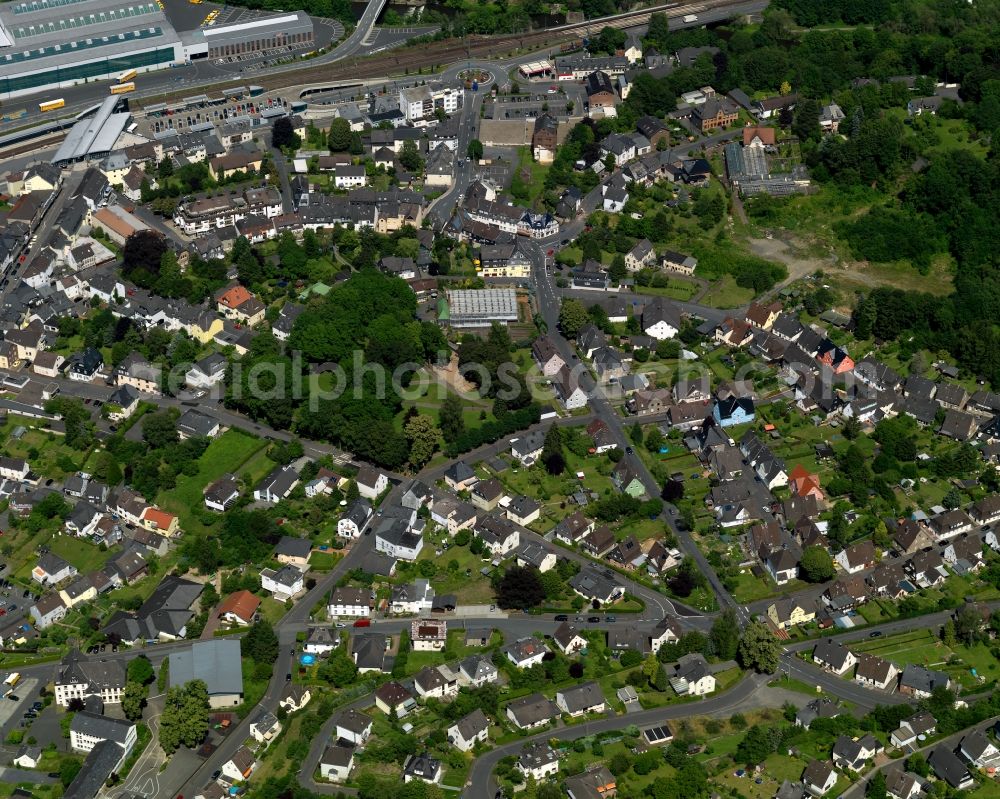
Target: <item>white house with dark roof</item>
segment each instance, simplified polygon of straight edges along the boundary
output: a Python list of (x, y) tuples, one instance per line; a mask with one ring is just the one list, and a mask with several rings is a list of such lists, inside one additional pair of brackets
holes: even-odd
[(461, 684), (473, 687), (477, 687), (496, 682), (498, 678), (498, 670), (489, 657), (482, 655), (472, 655), (460, 661), (458, 679)]
[(254, 497), (255, 501), (275, 504), (288, 496), (299, 482), (299, 473), (289, 465), (276, 467), (272, 472), (268, 474), (254, 490)]
[(505, 713), (509, 721), (520, 730), (531, 730), (545, 725), (556, 719), (560, 714), (559, 706), (540, 693), (536, 693), (514, 700), (506, 706)]
[(477, 708), (465, 716), (449, 728), (447, 732), (449, 741), (462, 752), (467, 752), (473, 749), (477, 743), (487, 741), (490, 722), (481, 709)]
[(507, 658), (518, 668), (525, 669), (540, 663), (549, 651), (548, 647), (540, 640), (534, 637), (520, 638), (502, 649)]
[(335, 734), (337, 739), (346, 741), (356, 746), (364, 745), (371, 734), (373, 723), (372, 717), (355, 709), (348, 709), (341, 712), (337, 717)]
[(414, 677), (414, 687), (418, 696), (424, 699), (432, 698), (445, 700), (454, 698), (458, 693), (459, 688), (457, 676), (445, 665), (427, 666), (420, 670)]
[(838, 779), (837, 774), (830, 763), (817, 760), (812, 760), (803, 772), (802, 783), (811, 796), (820, 797), (832, 790)]
[(511, 440), (511, 453), (522, 465), (529, 466), (535, 463), (537, 459), (541, 455), (544, 445), (545, 433), (537, 429), (522, 436)]
[(587, 640), (581, 636), (575, 626), (566, 621), (561, 623), (553, 634), (553, 640), (558, 648), (565, 654), (572, 654), (584, 649), (587, 645)]
[(355, 747), (342, 745), (338, 742), (334, 742), (326, 747), (320, 759), (318, 764), (321, 777), (332, 782), (340, 783), (346, 781), (349, 777), (354, 765)]
[(360, 495), (370, 500), (374, 500), (388, 488), (389, 484), (387, 475), (378, 470), (368, 466), (363, 466), (358, 472), (356, 479), (356, 484)]
[(839, 641), (831, 638), (824, 638), (817, 642), (813, 651), (813, 662), (825, 669), (841, 676), (845, 674), (857, 664), (857, 657)]
[(359, 538), (373, 514), (371, 503), (366, 499), (359, 497), (347, 509), (336, 525), (338, 536), (348, 538)]
[(291, 565), (286, 565), (278, 569), (265, 568), (260, 573), (262, 588), (271, 593), (274, 598), (281, 602), (295, 596), (304, 590), (304, 576), (301, 570)]
[(562, 712), (574, 718), (589, 713), (602, 713), (606, 707), (606, 699), (598, 683), (591, 681), (557, 691), (555, 701)]
[(419, 614), (431, 612), (435, 593), (429, 582), (426, 578), (416, 578), (413, 582), (396, 586), (392, 590), (390, 602), (390, 611), (394, 614)]
[(366, 589), (350, 586), (339, 586), (333, 589), (327, 604), (328, 617), (341, 617), (362, 618), (370, 616), (370, 592)]
[(516, 767), (526, 778), (530, 777), (538, 782), (555, 776), (559, 771), (559, 761), (558, 754), (547, 741), (535, 741), (525, 745), (517, 760)]

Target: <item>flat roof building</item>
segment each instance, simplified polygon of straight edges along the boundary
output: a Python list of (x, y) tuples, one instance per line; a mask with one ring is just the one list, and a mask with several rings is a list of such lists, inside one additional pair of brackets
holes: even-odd
[(453, 328), (487, 327), (493, 322), (517, 322), (518, 316), (516, 293), (514, 289), (502, 288), (501, 289), (465, 290), (453, 290), (447, 292), (447, 319), (438, 317), (441, 322), (447, 322)]
[(314, 29), (312, 19), (301, 10), (282, 14), (259, 17), (246, 22), (201, 28), (183, 35), (186, 58), (219, 58), (287, 47), (295, 48), (309, 46), (314, 42)]
[(214, 708), (239, 705), (243, 697), (240, 642), (231, 638), (194, 643), (190, 648), (171, 653), (169, 657), (169, 669), (170, 687), (181, 686), (195, 679), (204, 681), (208, 689), (210, 706)]
[(0, 97), (7, 98), (69, 86), (88, 80), (114, 77), (126, 70), (148, 71), (183, 62), (183, 49), (178, 35), (155, 0), (33, 0), (20, 0), (0, 5)]

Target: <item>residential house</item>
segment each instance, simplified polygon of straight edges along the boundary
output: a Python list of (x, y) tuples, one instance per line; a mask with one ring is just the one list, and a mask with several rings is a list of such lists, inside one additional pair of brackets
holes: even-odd
[(392, 590), (390, 602), (390, 611), (394, 614), (422, 614), (431, 612), (435, 592), (426, 578), (417, 578), (411, 583), (395, 586)]
[(553, 721), (561, 714), (557, 705), (542, 694), (536, 692), (525, 697), (511, 701), (506, 707), (505, 713), (509, 721), (520, 730), (529, 730), (536, 729)]
[(275, 715), (267, 710), (261, 709), (256, 714), (250, 725), (250, 732), (255, 741), (262, 744), (269, 745), (281, 731), (282, 725)]
[(957, 753), (968, 762), (980, 769), (995, 769), (1000, 763), (1000, 750), (986, 734), (983, 730), (974, 730), (961, 738)]
[(768, 607), (766, 612), (768, 617), (779, 629), (786, 630), (794, 626), (806, 624), (814, 620), (816, 615), (815, 608), (804, 602), (798, 601), (792, 597), (787, 597), (775, 601)]
[(595, 681), (589, 681), (557, 692), (554, 700), (562, 712), (574, 718), (589, 713), (603, 713), (606, 707), (606, 700), (600, 686)]
[(968, 769), (955, 753), (950, 750), (947, 746), (942, 744), (933, 749), (928, 757), (927, 761), (937, 778), (947, 783), (955, 790), (966, 790), (974, 785), (974, 780)]
[(848, 574), (854, 574), (870, 568), (875, 565), (875, 548), (870, 540), (866, 539), (849, 546), (837, 553), (833, 560)]
[(460, 661), (458, 677), (461, 683), (474, 688), (497, 682), (498, 677), (498, 670), (489, 657), (482, 655), (472, 655)]
[(624, 588), (617, 580), (613, 571), (586, 564), (583, 569), (569, 580), (569, 584), (573, 591), (596, 606), (611, 604), (621, 598), (625, 592)]
[(351, 586), (337, 586), (331, 593), (327, 605), (327, 613), (330, 618), (348, 617), (353, 618), (364, 618), (370, 615), (371, 598), (368, 590)]
[(892, 745), (898, 748), (916, 747), (918, 740), (924, 740), (936, 732), (936, 719), (928, 712), (919, 712), (900, 722), (899, 727), (891, 733), (890, 738)]
[(873, 688), (884, 690), (894, 687), (900, 670), (893, 663), (880, 657), (867, 653), (860, 653), (858, 657), (858, 661), (855, 676), (855, 682)]
[(375, 692), (375, 703), (377, 708), (387, 715), (394, 713), (399, 717), (405, 716), (415, 703), (412, 694), (398, 682), (390, 681), (379, 687)]
[(802, 775), (802, 783), (810, 795), (817, 797), (821, 797), (828, 793), (837, 783), (837, 774), (830, 763), (816, 760), (812, 760), (807, 766)]
[(32, 570), (32, 579), (43, 585), (55, 585), (71, 577), (78, 575), (78, 570), (66, 561), (51, 552), (47, 552), (40, 556), (36, 565)]
[(888, 769), (885, 774), (886, 782), (886, 795), (892, 799), (914, 799), (922, 792), (923, 788), (921, 781), (914, 775), (899, 769)]
[(268, 474), (254, 490), (254, 497), (255, 501), (275, 504), (288, 496), (299, 483), (299, 474), (293, 467), (286, 465), (277, 467)]
[(569, 799), (614, 799), (617, 795), (617, 785), (616, 780), (607, 767), (603, 765), (590, 766), (584, 773), (568, 776), (565, 782), (566, 793)]
[(638, 498), (646, 495), (646, 489), (638, 470), (631, 458), (622, 458), (614, 467), (611, 474), (611, 480), (618, 490), (632, 497)]
[(447, 640), (447, 624), (445, 620), (428, 618), (415, 620), (411, 624), (411, 646), (416, 651), (443, 651)]
[(899, 692), (904, 695), (918, 699), (929, 698), (932, 694), (935, 688), (940, 687), (951, 688), (951, 681), (949, 675), (943, 672), (931, 670), (919, 665), (910, 664), (905, 666), (900, 676), (899, 687)]
[(347, 509), (344, 514), (337, 522), (337, 536), (348, 538), (358, 538), (367, 525), (373, 514), (371, 503), (367, 500), (359, 497)]
[(504, 495), (504, 488), (501, 482), (495, 478), (478, 481), (473, 487), (471, 491), (470, 498), (473, 505), (478, 508), (485, 511), (491, 511), (495, 509)]
[[(532, 498), (523, 495), (514, 498), (509, 504), (506, 510), (508, 518), (515, 523), (526, 527), (540, 518), (541, 504)], [(554, 553), (546, 550), (541, 553), (532, 548), (524, 551), (531, 554), (539, 554), (540, 560), (535, 565), (543, 572), (555, 566), (556, 557)], [(530, 561), (530, 555), (523, 559)], [(526, 545), (522, 544), (521, 550), (524, 550)], [(519, 555), (519, 561), (523, 558)]]
[(458, 678), (446, 665), (428, 666), (420, 670), (414, 677), (414, 686), (419, 697), (425, 699), (432, 698), (444, 700), (454, 698), (458, 693)]
[(857, 739), (853, 739), (845, 735), (839, 736), (832, 749), (833, 762), (838, 768), (856, 773), (862, 771), (867, 765), (879, 752), (883, 751), (884, 747), (870, 733)]
[(436, 784), (440, 782), (443, 775), (443, 769), (440, 761), (425, 755), (409, 755), (404, 762), (403, 771), (403, 779), (404, 783), (417, 780), (432, 784)]
[(476, 744), (487, 740), (490, 722), (481, 709), (477, 708), (447, 729), (448, 740), (462, 752), (472, 751)]
[(838, 716), (842, 713), (842, 709), (835, 701), (822, 697), (810, 701), (796, 712), (795, 721), (796, 726), (802, 727), (808, 730), (812, 722), (817, 719), (834, 718)]
[(511, 440), (511, 453), (523, 466), (532, 466), (540, 455), (544, 447), (545, 433), (539, 430), (527, 433), (523, 436)]
[(463, 461), (459, 460), (451, 464), (445, 472), (444, 477), (445, 482), (448, 487), (457, 492), (469, 490), (474, 486), (478, 479), (474, 471)]
[(216, 610), (216, 615), (224, 621), (230, 624), (249, 627), (256, 619), (261, 600), (251, 592), (247, 590), (241, 590), (232, 594), (221, 603)]
[(504, 647), (502, 651), (514, 666), (521, 669), (529, 668), (542, 662), (549, 649), (542, 641), (533, 637), (519, 639)]
[(389, 484), (387, 475), (369, 466), (362, 466), (358, 472), (355, 481), (360, 495), (370, 500), (374, 500), (379, 496), (387, 489)]
[(516, 767), (526, 778), (530, 777), (537, 782), (542, 781), (555, 776), (559, 770), (559, 758), (557, 752), (553, 750), (549, 743), (544, 741), (534, 741), (525, 745), (517, 760)]
[(755, 412), (753, 400), (749, 397), (730, 397), (716, 402), (713, 407), (713, 417), (716, 423), (723, 428), (752, 422), (755, 418)]
[(261, 586), (264, 590), (270, 592), (274, 598), (280, 602), (284, 602), (304, 591), (304, 576), (301, 570), (293, 566), (286, 565), (278, 569), (266, 568), (260, 571)]
[(661, 297), (657, 297), (644, 306), (642, 313), (642, 329), (643, 333), (658, 340), (673, 338), (677, 335), (681, 327), (680, 318), (680, 313), (676, 306)]
[(371, 716), (354, 709), (348, 709), (343, 711), (337, 716), (335, 734), (337, 740), (345, 741), (354, 746), (364, 746), (372, 732), (373, 720)]
[(325, 747), (318, 764), (321, 777), (332, 782), (342, 783), (348, 779), (353, 768), (354, 762), (355, 746), (343, 746), (339, 740)]
[(551, 338), (546, 335), (537, 338), (532, 345), (532, 354), (544, 377), (551, 377), (567, 365), (557, 350)]
[(831, 638), (824, 638), (817, 642), (813, 650), (813, 662), (821, 667), (838, 675), (842, 676), (857, 664), (857, 657), (839, 641)]
[(587, 640), (580, 635), (576, 627), (572, 625), (567, 621), (560, 624), (553, 634), (553, 640), (560, 651), (567, 655), (576, 653), (583, 649), (587, 646)]
[(703, 696), (713, 692), (716, 687), (716, 680), (709, 668), (704, 656), (699, 653), (694, 653), (681, 656), (678, 661), (670, 681), (672, 687), (679, 696)]
[(228, 780), (233, 783), (240, 783), (249, 779), (255, 769), (257, 764), (253, 754), (249, 748), (243, 744), (234, 754), (231, 758), (224, 763), (221, 769), (222, 775)]

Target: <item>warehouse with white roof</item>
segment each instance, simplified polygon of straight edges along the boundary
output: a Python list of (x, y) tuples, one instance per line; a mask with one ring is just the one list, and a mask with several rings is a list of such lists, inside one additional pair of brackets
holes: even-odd
[(215, 59), (245, 54), (306, 48), (314, 43), (314, 21), (302, 10), (265, 14), (246, 22), (227, 25), (203, 25), (178, 33), (156, 0), (16, 0), (0, 4), (0, 99), (52, 91), (86, 81), (113, 79), (128, 71), (146, 72), (205, 58)]
[(155, 0), (16, 0), (0, 5), (0, 98), (9, 98), (71, 85), (88, 80), (112, 78), (132, 68), (140, 72), (166, 67), (184, 60), (180, 39)]

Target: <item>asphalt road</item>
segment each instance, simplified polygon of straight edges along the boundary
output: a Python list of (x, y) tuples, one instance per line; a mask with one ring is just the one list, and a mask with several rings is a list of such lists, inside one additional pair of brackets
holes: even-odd
[(648, 727), (670, 720), (698, 715), (719, 716), (731, 714), (746, 703), (756, 691), (771, 679), (769, 675), (752, 675), (745, 678), (731, 689), (721, 694), (702, 700), (592, 721), (582, 724), (550, 730), (495, 748), (475, 759), (469, 777), (469, 788), (461, 795), (470, 799), (481, 799), (494, 796), (496, 785), (491, 774), (502, 758), (520, 753), (525, 744), (542, 740), (572, 740), (633, 725)]
[[(649, 496), (658, 498), (661, 489), (642, 459), (633, 452), (630, 440), (626, 435), (622, 419), (605, 395), (588, 370), (583, 369), (572, 347), (560, 331), (558, 323), (560, 303), (551, 275), (547, 273), (542, 245), (534, 247), (533, 273), (541, 314), (547, 328), (548, 334), (565, 363), (579, 372), (579, 384), (589, 395), (589, 408), (595, 417), (604, 421), (618, 446), (631, 464), (643, 483)], [(677, 512), (674, 506), (667, 504), (660, 518), (676, 537), (685, 553), (694, 559), (700, 572), (706, 577), (721, 606), (735, 608), (742, 622), (749, 622), (749, 615), (745, 609), (738, 605), (726, 589), (705, 557), (688, 533), (680, 529), (676, 524)]]

